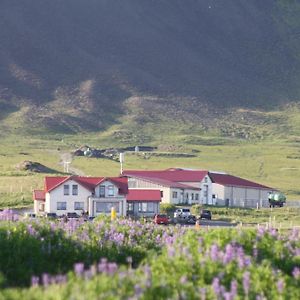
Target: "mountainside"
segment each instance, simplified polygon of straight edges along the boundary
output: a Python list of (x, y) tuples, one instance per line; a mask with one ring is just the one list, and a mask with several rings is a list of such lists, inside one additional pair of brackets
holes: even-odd
[(98, 130), (115, 123), (117, 118), (126, 116), (138, 123), (152, 122), (160, 114), (159, 121), (171, 120), (176, 117), (200, 123), (205, 119), (210, 120), (215, 117), (212, 113), (222, 115), (224, 109), (229, 110), (241, 107), (248, 109), (259, 108), (268, 109), (291, 101), (298, 102), (300, 98), (300, 2), (289, 0), (138, 0), (0, 0), (0, 125), (7, 130), (14, 128), (31, 129), (36, 126), (53, 131), (63, 131)]

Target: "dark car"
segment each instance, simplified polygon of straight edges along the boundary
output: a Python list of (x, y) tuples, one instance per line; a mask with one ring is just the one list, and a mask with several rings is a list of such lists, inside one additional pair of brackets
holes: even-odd
[(57, 218), (57, 214), (55, 213), (46, 213), (46, 218), (52, 219), (56, 219)]
[(67, 212), (67, 217), (72, 219), (76, 219), (79, 218), (79, 214), (78, 216), (77, 213), (73, 212), (69, 212), (68, 214)]
[(201, 212), (200, 219), (204, 219), (211, 220), (212, 216), (211, 211), (209, 210), (202, 210)]
[(169, 219), (167, 215), (165, 214), (156, 214), (154, 217), (154, 223), (157, 224), (162, 224), (166, 225), (169, 224)]

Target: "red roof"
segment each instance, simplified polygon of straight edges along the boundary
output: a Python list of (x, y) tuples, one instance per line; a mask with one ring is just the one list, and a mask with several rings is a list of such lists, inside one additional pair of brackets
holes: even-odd
[(128, 170), (125, 170), (122, 175), (129, 176), (139, 176), (151, 178), (158, 178), (164, 180), (166, 180), (172, 182), (198, 182), (202, 181), (204, 177), (208, 174), (208, 170), (193, 170), (179, 169), (175, 168), (175, 169), (160, 170), (150, 171)]
[(33, 198), (34, 200), (45, 201), (45, 192), (42, 190), (34, 190), (33, 193)]
[[(137, 175), (133, 175), (134, 177), (147, 181), (158, 184), (160, 185), (174, 188), (185, 189), (197, 190), (201, 190), (200, 188), (194, 187), (189, 185), (171, 181), (159, 178), (153, 177), (148, 177)], [(130, 176), (129, 174), (128, 176)]]
[(87, 189), (91, 191), (94, 191), (95, 187), (105, 180), (109, 181), (116, 185), (119, 189), (121, 194), (127, 194), (128, 190), (127, 182), (127, 178), (111, 177), (89, 177), (73, 176), (69, 176), (67, 177), (45, 177), (45, 192), (49, 192), (53, 190), (69, 180), (73, 180)]
[(221, 185), (230, 186), (237, 186), (254, 188), (265, 189), (273, 190), (273, 188), (268, 187), (251, 181), (241, 178), (231, 175), (227, 174), (211, 173), (209, 173), (209, 175), (213, 183), (216, 183)]
[(161, 194), (160, 190), (156, 190), (134, 189), (130, 189), (128, 194), (127, 197), (127, 201), (138, 201), (145, 202), (149, 201), (154, 202), (160, 202), (161, 200)]

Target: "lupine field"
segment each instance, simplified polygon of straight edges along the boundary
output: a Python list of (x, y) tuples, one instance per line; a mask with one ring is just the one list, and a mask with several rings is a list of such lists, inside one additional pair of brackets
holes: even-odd
[(68, 222), (39, 219), (21, 220), (10, 210), (0, 212), (0, 299), (157, 299), (300, 299), (300, 232), (294, 229), (281, 232), (273, 228), (260, 227), (251, 229), (236, 228), (214, 229), (177, 226), (162, 226), (123, 219), (112, 222), (104, 218), (88, 222), (81, 220), (72, 220)]

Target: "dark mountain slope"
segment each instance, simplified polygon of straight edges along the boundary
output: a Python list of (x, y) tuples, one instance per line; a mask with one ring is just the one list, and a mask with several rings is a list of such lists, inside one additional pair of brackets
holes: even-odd
[(21, 114), (25, 123), (29, 121), (59, 130), (56, 125), (77, 128), (100, 128), (112, 122), (115, 116), (124, 113), (123, 101), (129, 97), (153, 95), (160, 98), (169, 99), (174, 96), (184, 99), (194, 99), (185, 103), (194, 105), (195, 114), (200, 114), (195, 103), (224, 107), (270, 107), (275, 104), (299, 99), (299, 57), (298, 53), (300, 25), (296, 22), (300, 17), (298, 1), (250, 0), (110, 0), (0, 0), (0, 96), (1, 106), (7, 114), (22, 107), (30, 107)]

